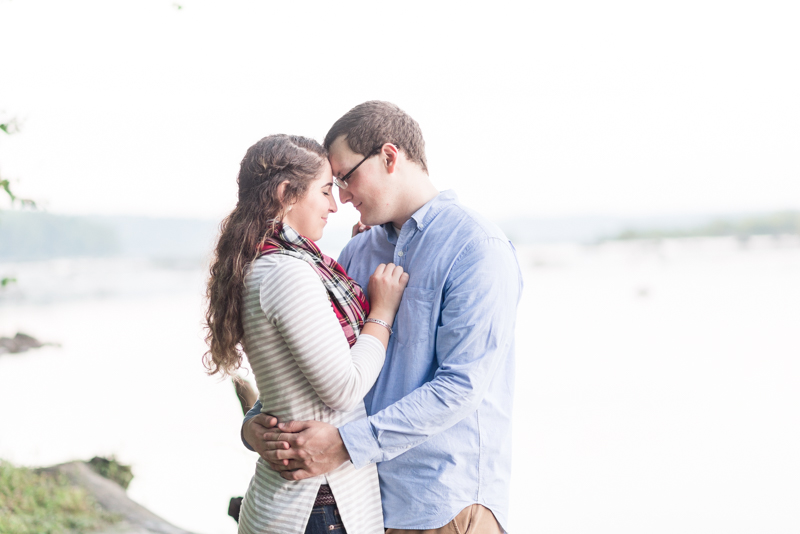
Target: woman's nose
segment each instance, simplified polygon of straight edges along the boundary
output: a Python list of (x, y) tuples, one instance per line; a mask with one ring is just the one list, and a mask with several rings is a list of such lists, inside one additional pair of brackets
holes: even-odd
[(333, 195), (330, 195), (329, 198), (330, 202), (329, 203), (329, 212), (332, 213), (336, 213), (338, 210), (337, 204), (335, 199)]

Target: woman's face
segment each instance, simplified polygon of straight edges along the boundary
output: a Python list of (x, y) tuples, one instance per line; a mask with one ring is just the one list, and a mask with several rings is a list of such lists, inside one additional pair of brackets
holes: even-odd
[(282, 220), (304, 237), (316, 241), (322, 237), (324, 228), (327, 222), (328, 214), (337, 212), (337, 206), (332, 191), (333, 184), (331, 166), (326, 158), (321, 171), (310, 184), (305, 195), (295, 203), (288, 207)]

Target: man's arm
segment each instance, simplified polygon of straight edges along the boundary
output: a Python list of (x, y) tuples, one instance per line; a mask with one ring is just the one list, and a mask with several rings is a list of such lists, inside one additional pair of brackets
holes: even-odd
[(242, 441), (245, 447), (260, 454), (266, 460), (268, 459), (264, 454), (267, 449), (267, 443), (264, 438), (269, 430), (275, 428), (278, 422), (277, 418), (269, 415), (261, 413), (262, 405), (261, 401), (257, 400), (253, 407), (249, 410), (245, 416), (240, 433)]
[[(263, 436), (258, 430), (253, 428), (254, 423), (251, 422), (255, 417), (261, 414), (262, 404), (260, 400), (256, 400), (254, 404), (245, 415), (240, 433), (241, 439), (245, 447), (252, 451), (256, 451), (256, 447), (253, 445), (257, 444), (259, 436)], [(258, 419), (254, 422), (258, 424)]]
[[(286, 432), (300, 432), (296, 435), (269, 431), (266, 457), (275, 465), (276, 461), (288, 459), (288, 465), (276, 467), (280, 470), (301, 469), (283, 473), (284, 478), (294, 479), (321, 474), (315, 465), (307, 461), (307, 457), (313, 457), (317, 465), (322, 465), (320, 450), (340, 455), (344, 450), (357, 468), (370, 463), (389, 460), (454, 425), (477, 409), (494, 377), (498, 365), (507, 355), (513, 340), (516, 311), (522, 284), (515, 255), (505, 240), (490, 238), (475, 244), (458, 258), (446, 284), (435, 350), (440, 363), (433, 379), (390, 406), (368, 418), (349, 423), (336, 432), (322, 427), (320, 422), (295, 422), (278, 426)], [(307, 454), (304, 434), (314, 432), (316, 454)], [(292, 447), (287, 451), (285, 443)]]

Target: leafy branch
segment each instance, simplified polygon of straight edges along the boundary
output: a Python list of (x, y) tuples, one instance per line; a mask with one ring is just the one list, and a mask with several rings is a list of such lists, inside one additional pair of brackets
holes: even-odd
[[(0, 178), (0, 187), (6, 192), (12, 203), (12, 205), (17, 202), (23, 207), (27, 207), (36, 208), (34, 200), (17, 197), (11, 190), (9, 180)], [(12, 135), (20, 131), (20, 126), (19, 121), (15, 118), (11, 118), (0, 123), (0, 130), (8, 135)]]
[(10, 135), (20, 132), (20, 126), (19, 122), (16, 118), (12, 118), (4, 123), (0, 123), (0, 129), (7, 134)]
[(0, 179), (0, 187), (6, 192), (10, 199), (12, 203), (18, 202), (23, 207), (27, 207), (34, 208), (37, 206), (33, 200), (18, 197), (10, 190), (10, 184), (9, 180), (4, 179)]
[[(28, 207), (35, 208), (37, 204), (32, 200), (18, 197), (12, 192), (9, 180), (0, 178), (0, 188), (2, 188), (11, 200), (11, 204), (19, 203), (23, 207)], [(0, 130), (9, 136), (19, 132), (20, 128), (19, 121), (15, 118), (11, 118), (0, 123)], [(0, 277), (0, 289), (4, 288), (10, 284), (16, 282), (16, 279), (12, 277)]]

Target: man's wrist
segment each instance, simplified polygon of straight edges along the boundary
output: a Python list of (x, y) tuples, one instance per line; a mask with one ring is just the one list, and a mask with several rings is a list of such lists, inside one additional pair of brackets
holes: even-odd
[(339, 436), (339, 455), (341, 459), (340, 464), (351, 460), (349, 452), (340, 431), (339, 432), (337, 428), (337, 432)]
[(339, 433), (345, 450), (349, 459), (357, 469), (380, 460), (381, 452), (379, 445), (373, 434), (371, 425), (368, 418), (363, 418), (346, 424), (339, 428)]
[(250, 428), (250, 424), (252, 420), (252, 418), (245, 420), (242, 425), (240, 432), (241, 439), (246, 448), (250, 450), (255, 452), (255, 449), (250, 443), (246, 436), (245, 430)]

